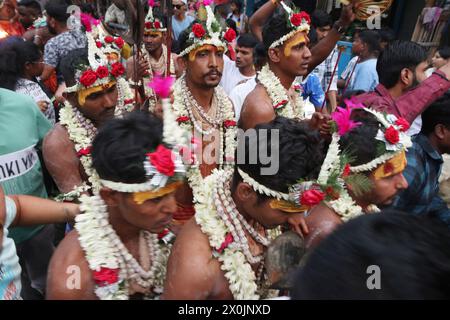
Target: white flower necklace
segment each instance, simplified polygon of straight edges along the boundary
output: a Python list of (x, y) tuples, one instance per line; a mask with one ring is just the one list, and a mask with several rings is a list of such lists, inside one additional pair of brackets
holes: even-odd
[[(235, 210), (235, 206), (232, 202), (231, 195), (223, 189), (228, 189), (229, 180), (231, 177), (231, 172), (222, 170), (214, 170), (212, 174), (204, 179), (202, 186), (204, 191), (204, 195), (201, 202), (196, 203), (195, 207), (196, 211), (195, 219), (201, 228), (202, 232), (208, 236), (210, 245), (214, 251), (214, 255), (222, 264), (221, 268), (224, 272), (229, 284), (229, 288), (235, 300), (256, 300), (262, 298), (274, 297), (278, 295), (278, 291), (274, 290), (268, 290), (264, 287), (263, 280), (263, 264), (261, 259), (256, 258), (249, 252), (248, 245), (248, 241), (243, 231), (241, 221), (237, 216), (241, 214)], [(244, 224), (244, 228), (253, 230), (249, 232), (256, 241), (260, 243), (268, 244), (280, 234), (279, 228), (274, 230), (269, 230), (267, 238), (262, 236), (258, 238), (252, 234), (257, 232)], [(261, 265), (258, 271), (259, 276), (254, 272), (249, 261), (249, 257), (254, 262), (260, 261)], [(233, 236), (233, 241), (224, 248), (224, 244), (230, 234)], [(231, 201), (221, 202), (224, 196), (229, 197)]]
[[(148, 249), (151, 266), (148, 272), (144, 270), (126, 248), (108, 221), (108, 216), (107, 207), (103, 200), (98, 196), (88, 197), (84, 195), (81, 198), (80, 210), (84, 213), (76, 217), (75, 229), (78, 231), (80, 244), (85, 253), (85, 256), (91, 270), (95, 272), (98, 272), (104, 269), (111, 270), (118, 270), (118, 279), (106, 285), (96, 285), (95, 293), (101, 300), (127, 300), (129, 296), (130, 284), (134, 281), (143, 288), (153, 292), (153, 295), (161, 295), (166, 271), (166, 266), (171, 247), (171, 245), (160, 245), (157, 235), (142, 230), (140, 241), (144, 241)], [(141, 257), (145, 256), (141, 251)]]
[[(60, 124), (66, 128), (70, 139), (74, 144), (75, 149), (78, 155), (80, 155), (80, 161), (87, 176), (93, 192), (97, 192), (100, 188), (100, 180), (96, 172), (92, 167), (92, 158), (89, 150), (97, 131), (97, 129), (90, 119), (87, 119), (79, 110), (74, 107), (66, 100), (63, 107), (60, 111)], [(117, 79), (118, 100), (115, 112), (115, 117), (121, 117), (125, 112), (129, 112), (134, 108), (133, 101), (133, 95), (126, 80), (122, 78)]]
[[(236, 147), (236, 139), (237, 131), (236, 124), (228, 126), (223, 122), (234, 120), (234, 109), (229, 99), (220, 87), (216, 87), (214, 93), (214, 97), (217, 101), (218, 108), (217, 123), (220, 119), (221, 124), (218, 124), (220, 146), (219, 151), (219, 167), (224, 167), (224, 157), (227, 169), (234, 167), (234, 155)], [(211, 130), (204, 131), (201, 121), (199, 124), (195, 118), (190, 107), (192, 104), (197, 103), (190, 93), (186, 85), (185, 76), (177, 80), (174, 86), (174, 95), (175, 99), (173, 105), (173, 109), (181, 128), (191, 134), (194, 130), (205, 135), (211, 134), (215, 130), (214, 126)], [(190, 167), (187, 173), (187, 177), (190, 186), (193, 191), (194, 202), (201, 201), (202, 195), (199, 190), (203, 180), (198, 163)], [(224, 151), (225, 157), (223, 156)]]
[(259, 82), (266, 90), (272, 102), (273, 107), (276, 114), (282, 116), (292, 119), (298, 119), (303, 120), (305, 117), (305, 113), (303, 100), (298, 97), (297, 96), (293, 104), (290, 100), (287, 91), (283, 86), (279, 78), (272, 72), (266, 63), (258, 74), (257, 78)]

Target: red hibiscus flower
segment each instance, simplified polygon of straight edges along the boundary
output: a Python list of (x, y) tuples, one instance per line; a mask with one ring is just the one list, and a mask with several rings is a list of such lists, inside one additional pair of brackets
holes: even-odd
[(301, 196), (300, 202), (302, 205), (309, 206), (314, 206), (318, 204), (322, 201), (323, 201), (325, 197), (324, 193), (318, 190), (306, 190), (308, 191), (303, 192)]
[(154, 28), (156, 29), (160, 29), (161, 27), (161, 23), (159, 21), (155, 21), (154, 24)]
[(95, 283), (99, 286), (105, 286), (113, 284), (119, 281), (119, 269), (113, 269), (101, 267), (100, 271), (93, 271), (93, 276)]
[(96, 41), (96, 44), (97, 48), (102, 48), (103, 45), (102, 44), (100, 41)]
[(405, 132), (410, 128), (410, 124), (409, 123), (406, 119), (403, 118), (399, 118), (395, 123), (396, 125), (400, 127), (400, 131)]
[(88, 148), (83, 148), (78, 151), (77, 154), (78, 157), (86, 156), (90, 154), (91, 152), (91, 147), (86, 147)]
[(95, 83), (97, 79), (97, 75), (94, 71), (89, 69), (83, 73), (80, 79), (80, 82), (83, 86), (88, 87)]
[(399, 132), (392, 126), (390, 126), (385, 132), (385, 139), (391, 144), (397, 144), (399, 141)]
[(222, 253), (232, 242), (233, 244), (234, 239), (231, 233), (228, 233), (225, 238), (224, 242), (221, 245), (219, 249), (217, 249), (218, 254), (219, 253)]
[(117, 46), (121, 49), (122, 49), (123, 45), (124, 47), (125, 41), (120, 37), (119, 37), (114, 40), (116, 41), (114, 41)]
[(343, 171), (342, 176), (344, 178), (349, 176), (351, 172), (350, 167), (349, 163), (348, 165), (347, 163)]
[(202, 38), (206, 33), (206, 32), (201, 24), (197, 23), (193, 25), (192, 30), (193, 33), (196, 38)]
[(151, 22), (146, 22), (145, 24), (145, 28), (148, 29), (152, 29), (153, 27), (153, 23)]
[(284, 100), (279, 103), (273, 106), (274, 109), (278, 109), (285, 106), (288, 102), (288, 100)]
[(99, 66), (101, 67), (98, 67), (96, 72), (98, 77), (98, 78), (102, 79), (107, 77), (109, 75), (109, 71), (107, 67), (103, 66)]
[(290, 22), (291, 20), (292, 25), (296, 26), (296, 27), (300, 25), (302, 21), (302, 15), (300, 13), (297, 13), (293, 14), (290, 18)]
[(123, 74), (124, 74), (125, 70), (124, 66), (121, 63), (117, 62), (111, 66), (111, 73), (114, 77), (118, 77)]
[(311, 24), (311, 19), (308, 13), (304, 11), (303, 11), (299, 13), (301, 19), (303, 19), (309, 24)]
[(224, 35), (224, 39), (228, 42), (232, 42), (236, 37), (236, 32), (231, 28), (229, 28)]
[(155, 152), (147, 154), (149, 158), (150, 163), (161, 173), (167, 176), (174, 176), (175, 165), (173, 161), (173, 152), (162, 145), (159, 145)]
[(124, 103), (125, 105), (130, 104), (134, 102), (134, 99), (127, 99), (123, 101), (125, 102)]
[(232, 120), (225, 120), (224, 122), (224, 126), (225, 128), (234, 127), (237, 125), (236, 121)]
[(190, 120), (188, 116), (181, 116), (176, 119), (176, 120), (178, 123), (182, 123), (187, 122)]
[(114, 38), (111, 36), (106, 36), (104, 39), (105, 42), (108, 43), (112, 43), (114, 42)]

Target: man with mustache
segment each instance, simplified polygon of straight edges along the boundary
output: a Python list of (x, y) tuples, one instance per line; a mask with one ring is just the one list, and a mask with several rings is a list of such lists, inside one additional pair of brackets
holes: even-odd
[(177, 194), (178, 211), (174, 218), (182, 222), (188, 220), (194, 215), (193, 202), (197, 197), (196, 193), (204, 178), (209, 175), (213, 169), (227, 167), (233, 164), (235, 146), (236, 126), (233, 105), (219, 84), (222, 76), (224, 61), (224, 53), (227, 47), (227, 42), (231, 42), (234, 38), (235, 33), (229, 29), (224, 35), (211, 7), (205, 6), (207, 14), (206, 21), (197, 20), (179, 36), (181, 50), (178, 61), (186, 71), (184, 76), (178, 79), (175, 84), (173, 93), (174, 97), (173, 109), (182, 128), (196, 137), (198, 142), (197, 147), (197, 166), (192, 167), (187, 173), (189, 184), (181, 188)]

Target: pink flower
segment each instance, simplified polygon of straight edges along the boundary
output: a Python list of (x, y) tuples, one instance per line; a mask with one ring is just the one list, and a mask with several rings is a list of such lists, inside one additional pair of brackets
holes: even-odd
[(151, 6), (153, 8), (154, 7), (156, 3), (155, 4), (155, 0), (148, 0), (148, 4), (150, 8)]
[(338, 134), (341, 136), (345, 135), (345, 134), (361, 124), (361, 123), (350, 120), (352, 109), (350, 108), (345, 108), (337, 107), (338, 111), (334, 112), (331, 116), (333, 120), (334, 120), (338, 128)]
[(160, 75), (156, 75), (148, 86), (154, 90), (155, 94), (162, 98), (166, 98), (169, 97), (171, 90), (172, 85), (175, 81), (174, 77), (169, 76), (167, 77), (161, 77)]
[(232, 242), (233, 244), (234, 239), (231, 233), (228, 233), (225, 238), (224, 242), (221, 245), (219, 249), (217, 249), (218, 254), (219, 253), (222, 253)]
[(203, 0), (203, 4), (204, 6), (208, 6), (214, 1), (212, 0)]
[(80, 19), (87, 32), (91, 32), (92, 30), (92, 25), (98, 26), (97, 25), (101, 22), (90, 15), (89, 14), (81, 13), (80, 15)]
[(365, 107), (361, 102), (358, 102), (355, 98), (355, 97), (350, 98), (352, 99), (345, 99), (344, 102), (347, 107), (351, 109), (361, 109)]

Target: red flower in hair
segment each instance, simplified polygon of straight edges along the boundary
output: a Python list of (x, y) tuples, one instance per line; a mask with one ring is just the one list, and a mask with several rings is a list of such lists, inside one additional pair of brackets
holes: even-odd
[(125, 102), (124, 103), (125, 105), (130, 104), (134, 102), (134, 99), (127, 99), (123, 101)]
[(156, 29), (160, 29), (161, 27), (161, 23), (159, 21), (155, 21), (154, 24), (154, 28)]
[(308, 13), (304, 11), (303, 11), (299, 13), (301, 19), (303, 19), (309, 24), (311, 24), (311, 19)]
[(308, 206), (314, 206), (318, 204), (322, 201), (323, 201), (325, 197), (324, 193), (318, 190), (308, 190), (304, 192), (301, 195), (300, 203), (303, 205)]
[(192, 30), (193, 33), (196, 38), (202, 38), (206, 33), (206, 32), (201, 24), (197, 23), (193, 25)]
[(121, 63), (117, 62), (113, 64), (112, 63), (111, 70), (111, 74), (116, 78), (124, 74), (125, 70), (124, 66)]
[(225, 120), (224, 122), (224, 126), (225, 128), (234, 127), (237, 125), (236, 121), (232, 120)]
[(231, 28), (229, 28), (224, 35), (224, 39), (228, 42), (232, 42), (236, 37), (236, 32)]
[(395, 123), (396, 125), (400, 127), (400, 131), (405, 132), (410, 128), (410, 124), (409, 123), (406, 119), (403, 118), (399, 118)]
[(297, 13), (293, 14), (290, 18), (290, 20), (292, 24), (293, 25), (297, 27), (302, 23), (302, 17), (300, 13)]
[(96, 284), (101, 287), (110, 285), (115, 283), (118, 282), (119, 278), (119, 269), (113, 269), (101, 267), (100, 271), (93, 271), (93, 277)]
[(101, 67), (98, 67), (96, 72), (98, 77), (98, 78), (102, 79), (107, 77), (109, 75), (109, 71), (107, 67), (103, 66), (99, 66)]
[(119, 37), (114, 40), (116, 41), (114, 41), (117, 46), (121, 49), (122, 49), (123, 45), (124, 47), (125, 41), (120, 37)]
[(344, 178), (349, 176), (351, 172), (350, 165), (348, 164), (347, 163), (343, 171), (342, 176)]
[(78, 157), (86, 156), (90, 154), (91, 152), (91, 147), (86, 147), (88, 148), (83, 148), (78, 151), (77, 154)]
[(179, 123), (187, 122), (191, 119), (187, 116), (181, 116), (179, 117), (175, 120)]
[(145, 28), (148, 29), (152, 29), (153, 27), (153, 23), (151, 22), (146, 22), (145, 24)]
[(232, 242), (233, 244), (234, 239), (231, 233), (228, 233), (225, 238), (224, 242), (221, 245), (219, 249), (217, 249), (218, 254), (219, 253), (222, 253)]
[(390, 126), (385, 132), (385, 139), (391, 144), (397, 144), (399, 141), (399, 132), (392, 126)]
[(114, 38), (111, 36), (106, 36), (104, 39), (105, 42), (108, 43), (112, 43), (114, 42)]
[(103, 45), (100, 41), (96, 41), (96, 44), (97, 48), (102, 48)]
[(162, 145), (159, 145), (155, 152), (147, 154), (149, 158), (150, 163), (157, 169), (157, 171), (167, 176), (174, 176), (175, 165), (173, 161), (173, 154), (171, 150), (166, 148)]
[(80, 79), (80, 82), (83, 86), (88, 87), (95, 83), (97, 79), (97, 75), (94, 71), (89, 69), (83, 73)]

